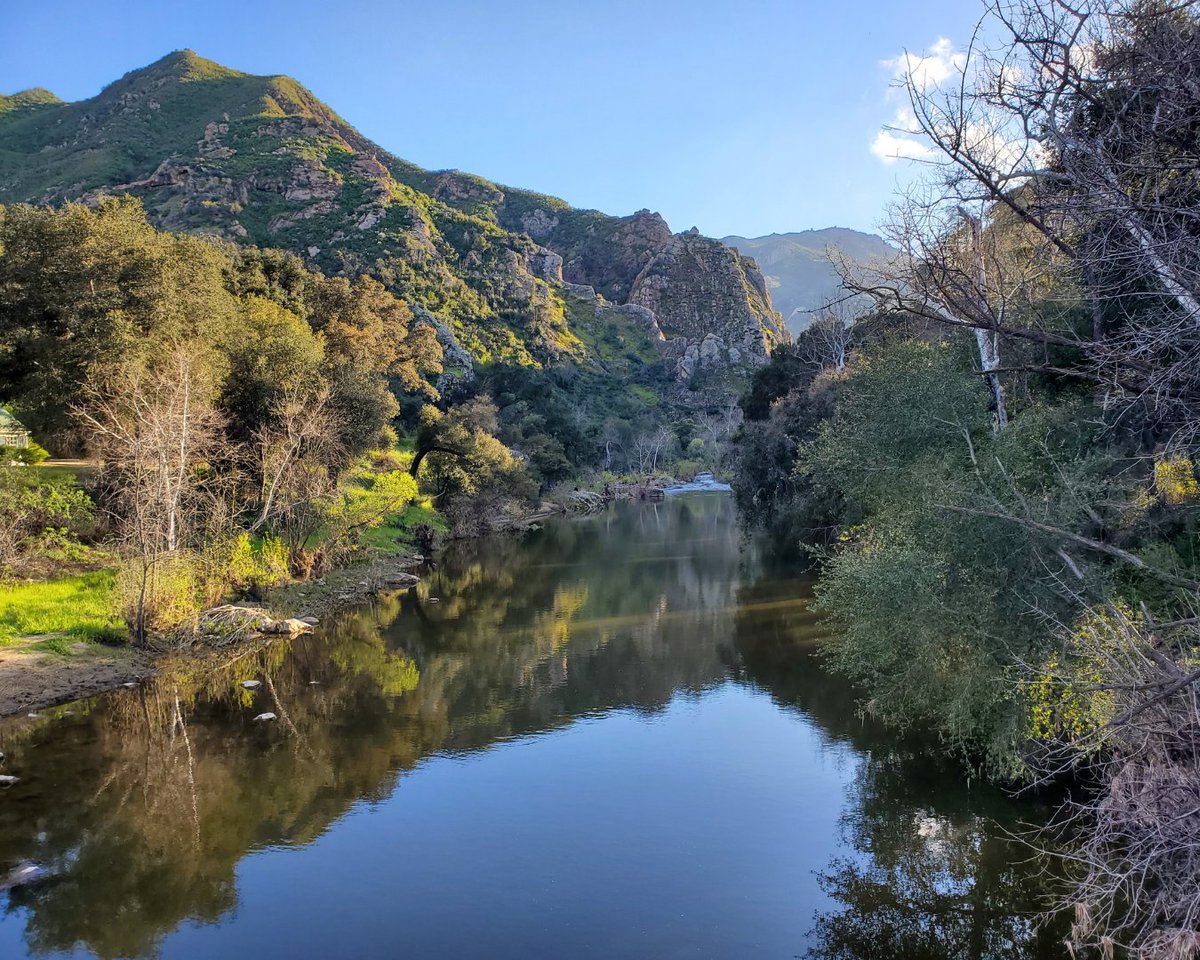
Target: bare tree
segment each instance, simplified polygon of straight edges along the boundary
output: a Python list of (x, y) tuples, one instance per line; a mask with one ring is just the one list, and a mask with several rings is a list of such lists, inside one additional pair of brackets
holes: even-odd
[[(1175, 445), (1188, 443), (1200, 428), (1192, 412), (1200, 395), (1200, 247), (1197, 243), (1200, 48), (1194, 4), (1151, 0), (1017, 0), (991, 3), (960, 69), (946, 84), (933, 85), (921, 74), (904, 77), (914, 126), (899, 132), (926, 144), (930, 172), (899, 207), (887, 232), (902, 254), (888, 269), (847, 277), (850, 291), (871, 294), (880, 305), (974, 332), (999, 427), (1004, 416), (1001, 375), (1031, 370), (1094, 381), (1114, 408), (1139, 407), (1169, 427)], [(1041, 352), (1005, 368), (999, 358), (1005, 341), (1040, 346)], [(1064, 368), (1048, 359), (1047, 349), (1072, 347), (1083, 360)], [(1072, 307), (1082, 301), (1091, 322), (1084, 327), (1072, 319)], [(990, 50), (980, 38), (998, 36), (1001, 42)], [(1001, 254), (1004, 247), (1021, 250), (1019, 259)]]
[(112, 483), (116, 518), (125, 542), (137, 561), (138, 574), (131, 623), (136, 642), (145, 643), (151, 624), (157, 574), (164, 560), (177, 553), (212, 515), (213, 490), (203, 468), (221, 444), (221, 421), (212, 403), (212, 385), (204, 353), (187, 343), (173, 342), (149, 363), (131, 362), (120, 369), (76, 409)]
[(854, 300), (838, 299), (820, 309), (810, 325), (797, 340), (797, 345), (807, 360), (819, 369), (831, 368), (839, 372), (845, 368), (849, 353), (858, 304)]
[(603, 450), (602, 470), (612, 470), (616, 464), (624, 462), (624, 445), (623, 438), (624, 434), (619, 423), (606, 419), (599, 440), (599, 444)]
[(661, 426), (655, 430), (639, 435), (634, 442), (634, 453), (641, 473), (652, 473), (658, 470), (660, 461), (664, 461), (675, 438), (673, 433), (667, 426)]

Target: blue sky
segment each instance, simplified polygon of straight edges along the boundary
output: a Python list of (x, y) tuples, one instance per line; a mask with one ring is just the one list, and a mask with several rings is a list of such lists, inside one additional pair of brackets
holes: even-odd
[(266, 2), (219, 0), (188, 4), (143, 0), (77, 2), (6, 0), (0, 31), (0, 93), (44, 85), (65, 99), (84, 99), (127, 71), (184, 46), (239, 70), (293, 75), (369, 137), (394, 153), (428, 168), (453, 167), (563, 197), (573, 204), (622, 215), (643, 207), (661, 212), (676, 231), (698, 226), (703, 233), (755, 235), (836, 225), (872, 229), (906, 165), (884, 162), (871, 149), (881, 127), (897, 114), (890, 61), (905, 51), (947, 50), (966, 42), (980, 10), (975, 0), (791, 0), (609, 0), (503, 3), (484, 0), (371, 0)]

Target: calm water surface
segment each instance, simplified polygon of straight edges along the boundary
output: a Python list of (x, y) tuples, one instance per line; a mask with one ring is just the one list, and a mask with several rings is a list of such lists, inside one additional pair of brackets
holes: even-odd
[[(926, 744), (892, 739), (858, 719), (851, 690), (822, 671), (812, 652), (820, 631), (806, 582), (779, 576), (762, 547), (740, 534), (729, 497), (696, 494), (657, 504), (624, 504), (587, 520), (558, 522), (528, 537), (458, 545), (419, 586), (332, 622), (317, 635), (248, 655), (214, 675), (179, 669), (152, 684), (0, 726), (6, 771), (23, 779), (0, 795), (0, 875), (29, 862), (46, 868), (42, 880), (0, 894), (0, 957), (362, 958), (1033, 958), (1062, 956), (1058, 932), (1034, 930), (1040, 872), (1006, 831), (1045, 812), (964, 780)], [(252, 717), (269, 709), (280, 719), (256, 724)]]

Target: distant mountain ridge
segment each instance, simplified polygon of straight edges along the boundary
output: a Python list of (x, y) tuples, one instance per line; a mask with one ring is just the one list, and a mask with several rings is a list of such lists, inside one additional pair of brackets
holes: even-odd
[(722, 238), (722, 242), (755, 259), (770, 288), (773, 301), (791, 331), (795, 334), (811, 323), (813, 311), (841, 294), (840, 278), (828, 258), (828, 250), (836, 249), (852, 260), (863, 263), (895, 256), (896, 250), (880, 237), (847, 228), (834, 227), (753, 238), (730, 236)]
[(139, 197), (156, 226), (289, 250), (329, 274), (371, 273), (437, 325), (447, 347), (466, 364), (496, 361), (534, 365), (565, 361), (597, 363), (616, 376), (622, 364), (666, 361), (680, 383), (706, 375), (737, 378), (766, 359), (774, 344), (788, 335), (756, 264), (730, 247), (692, 232), (673, 234), (661, 217), (646, 210), (622, 218), (574, 208), (556, 198), (503, 186), (459, 171), (428, 171), (402, 160), (370, 141), (289, 76), (246, 75), (184, 49), (123, 76), (90, 99), (67, 104), (40, 88), (0, 99), (0, 202), (52, 203), (126, 193)]

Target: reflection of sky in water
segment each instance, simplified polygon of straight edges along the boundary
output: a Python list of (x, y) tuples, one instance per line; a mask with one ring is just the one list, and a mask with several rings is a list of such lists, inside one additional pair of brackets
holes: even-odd
[[(993, 790), (967, 787), (928, 745), (887, 738), (857, 717), (852, 692), (822, 672), (811, 651), (819, 629), (804, 584), (771, 574), (769, 560), (739, 534), (728, 498), (706, 497), (628, 505), (580, 522), (554, 524), (528, 538), (454, 545), (420, 588), (339, 618), (325, 635), (247, 655), (218, 677), (181, 678), (101, 699), (39, 729), (0, 731), (0, 745), (27, 778), (0, 798), (0, 870), (25, 859), (51, 864), (55, 879), (12, 894), (0, 919), (0, 955), (216, 957), (793, 957), (814, 946), (828, 957), (1056, 956), (1033, 944), (1025, 919), (1031, 886), (989, 818), (1013, 819), (1015, 807)], [(250, 718), (270, 708), (280, 722), (256, 726)], [(265, 681), (255, 693), (240, 687), (250, 677)]]

